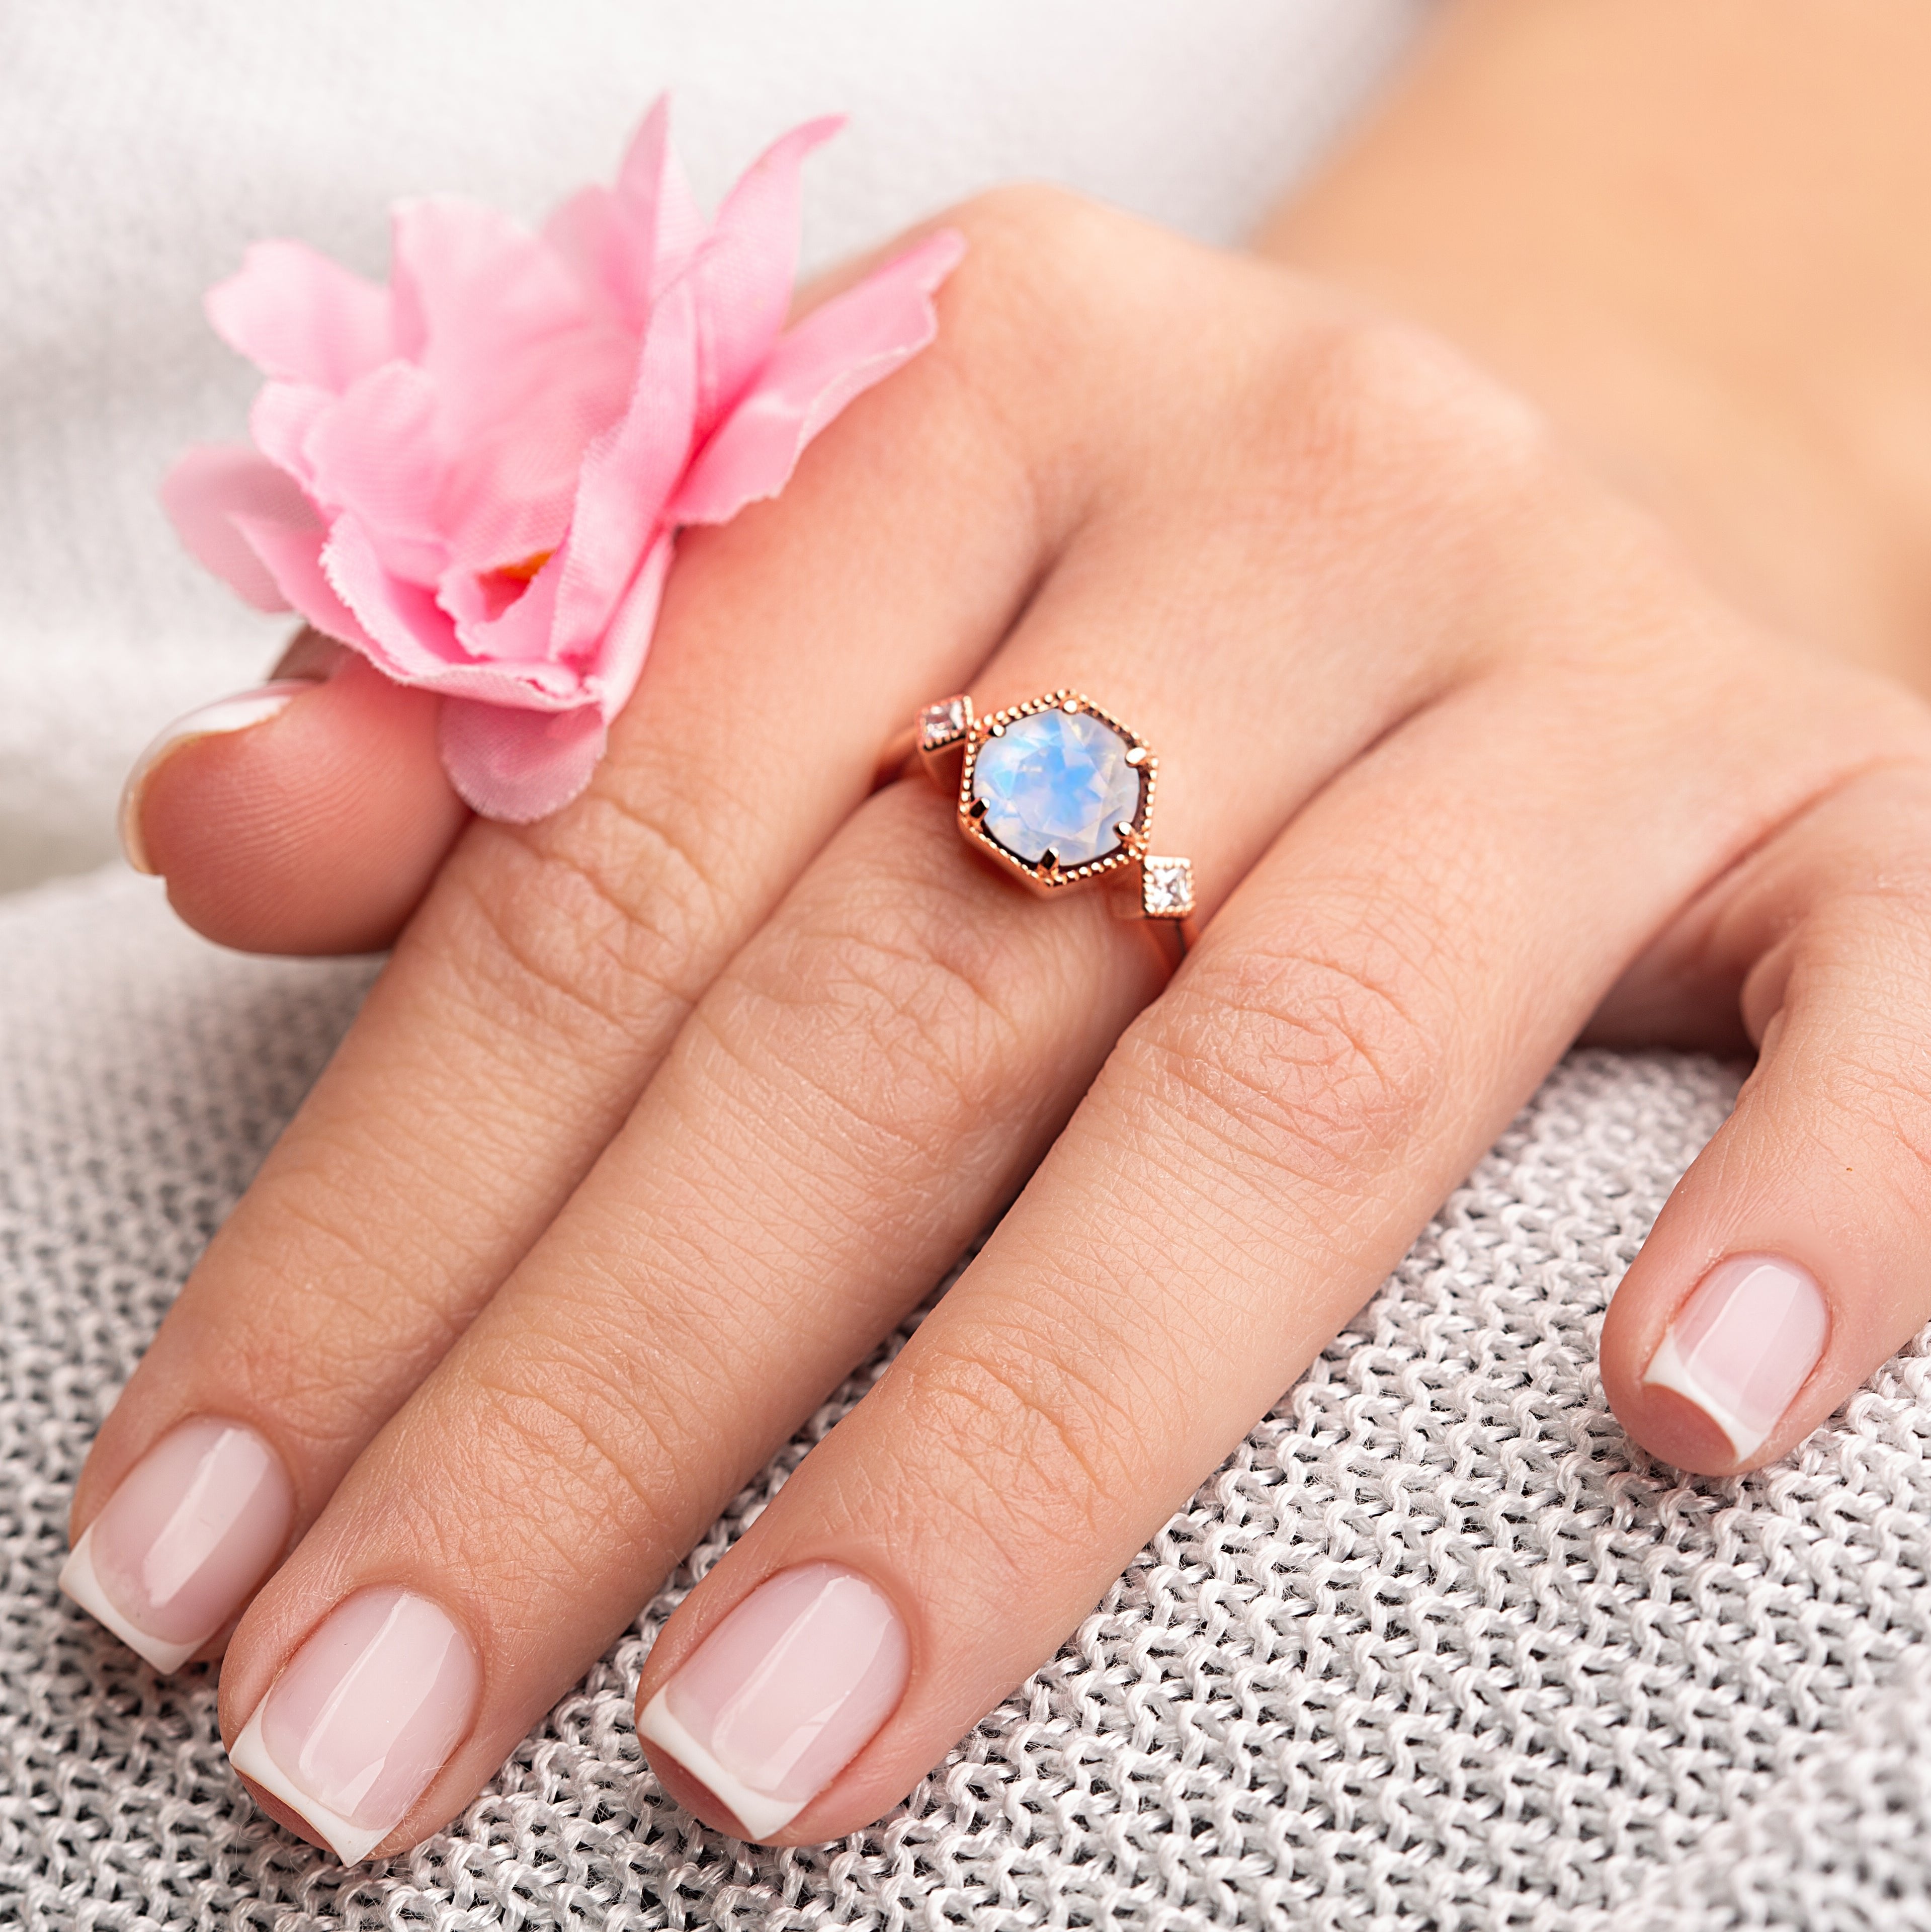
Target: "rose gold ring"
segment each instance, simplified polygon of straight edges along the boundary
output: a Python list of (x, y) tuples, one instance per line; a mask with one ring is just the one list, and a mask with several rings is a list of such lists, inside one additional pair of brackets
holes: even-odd
[(1195, 904), (1191, 860), (1152, 852), (1148, 839), (1156, 790), (1157, 760), (1150, 745), (1081, 692), (1063, 688), (980, 717), (963, 694), (924, 707), (914, 723), (915, 745), (934, 780), (949, 790), (956, 769), (957, 819), (962, 836), (985, 856), (1036, 892), (1048, 894), (1105, 883), (1117, 887), (1114, 904), (1122, 916), (1172, 922), (1187, 942)]

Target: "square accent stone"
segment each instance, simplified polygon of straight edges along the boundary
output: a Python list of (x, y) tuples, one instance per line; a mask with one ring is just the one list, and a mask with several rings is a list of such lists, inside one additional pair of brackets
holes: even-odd
[(922, 752), (933, 752), (964, 740), (971, 722), (968, 700), (964, 696), (956, 696), (924, 708), (918, 716), (919, 746)]
[(1142, 908), (1147, 918), (1179, 920), (1192, 916), (1195, 897), (1191, 862), (1188, 859), (1147, 856), (1143, 862)]

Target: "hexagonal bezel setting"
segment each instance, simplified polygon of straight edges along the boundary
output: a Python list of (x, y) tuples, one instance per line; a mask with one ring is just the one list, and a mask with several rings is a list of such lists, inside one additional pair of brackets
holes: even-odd
[[(1063, 688), (970, 721), (964, 736), (964, 757), (960, 778), (958, 808), (961, 831), (981, 850), (1035, 890), (1048, 892), (1090, 882), (1139, 864), (1146, 854), (1147, 832), (1155, 799), (1158, 764), (1150, 747), (1126, 725), (1078, 692)], [(1139, 773), (1138, 801), (1130, 820), (1120, 821), (1119, 842), (1089, 861), (1064, 866), (1051, 854), (1037, 862), (1028, 860), (1002, 844), (982, 822), (983, 809), (976, 791), (975, 776), (980, 753), (988, 742), (1003, 737), (1008, 727), (1024, 718), (1056, 710), (1092, 718), (1122, 741), (1127, 764)]]

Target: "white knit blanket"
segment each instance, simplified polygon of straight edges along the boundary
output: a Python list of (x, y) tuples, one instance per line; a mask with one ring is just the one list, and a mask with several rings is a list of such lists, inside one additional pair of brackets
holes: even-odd
[(243, 960), (193, 940), (133, 879), (108, 875), (0, 906), (0, 1319), (6, 1373), (0, 1389), (0, 1922), (66, 1927), (980, 1927), (1711, 1928), (1895, 1928), (1931, 1923), (1931, 1418), (1921, 1350), (1895, 1363), (1789, 1462), (1742, 1482), (1682, 1482), (1633, 1450), (1602, 1399), (1594, 1346), (1608, 1298), (1676, 1175), (1723, 1117), (1735, 1078), (1694, 1060), (1579, 1056), (1555, 1076), (1354, 1325), (1151, 1544), (1072, 1639), (878, 1826), (829, 1848), (751, 1851), (679, 1813), (643, 1768), (630, 1714), (641, 1657), (665, 1617), (878, 1369), (859, 1375), (730, 1510), (628, 1634), (537, 1730), (456, 1825), (407, 1858), (349, 1874), (256, 1815), (220, 1750), (212, 1671), (160, 1679), (55, 1592), (70, 1487), (89, 1438), (184, 1275), (351, 1016), (370, 968)]
[[(643, 1768), (629, 1714), (640, 1660), (665, 1617), (880, 1366), (841, 1390), (459, 1821), (408, 1858), (348, 1873), (256, 1814), (220, 1750), (211, 1671), (160, 1679), (55, 1592), (70, 1486), (90, 1437), (193, 1260), (349, 1022), (372, 968), (242, 960), (187, 935), (145, 883), (113, 869), (0, 902), (0, 1924), (53, 1928), (1050, 1927), (1821, 1928), (1931, 1926), (1931, 1462), (1922, 1347), (1892, 1364), (1788, 1462), (1741, 1483), (1682, 1482), (1633, 1451), (1603, 1404), (1594, 1360), (1602, 1310), (1675, 1178), (1723, 1117), (1735, 1076), (1697, 1060), (1580, 1056), (1561, 1069), (1354, 1325), (1147, 1549), (1070, 1642), (879, 1826), (831, 1848), (750, 1851), (679, 1813)], [(178, 445), (235, 430), (250, 380), (202, 328), (195, 298), (258, 233), (294, 232), (379, 272), (382, 201), (406, 190), (466, 188), (530, 213), (610, 162), (643, 100), (676, 80), (703, 184), (713, 190), (769, 131), (827, 104), (855, 108), (856, 129), (819, 166), (813, 249), (823, 260), (953, 194), (1015, 172), (1065, 178), (1209, 236), (1235, 236), (1354, 103), (1416, 10), (1405, 0), (1122, 0), (1053, 9), (1013, 0), (663, 0), (513, 8), (442, 0), (278, 0), (274, 6), (64, 0), (0, 17), (0, 881), (19, 884), (104, 858), (118, 772), (159, 719), (256, 676), (277, 637), (176, 558), (151, 493)]]

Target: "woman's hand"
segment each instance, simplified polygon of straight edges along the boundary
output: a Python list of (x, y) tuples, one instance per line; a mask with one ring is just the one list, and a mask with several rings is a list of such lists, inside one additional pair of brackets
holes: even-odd
[[(1761, 1049), (1760, 1067), (1621, 1288), (1603, 1342), (1605, 1381), (1633, 1433), (1683, 1467), (1729, 1471), (1783, 1454), (1924, 1319), (1923, 1155), (1931, 1119), (1909, 990), (1931, 964), (1931, 718), (1906, 693), (1762, 636), (1702, 590), (1655, 530), (1567, 466), (1535, 414), (1439, 345), (1273, 266), (1204, 250), (1057, 195), (1026, 191), (964, 210), (971, 253), (943, 297), (940, 344), (827, 432), (781, 500), (685, 544), (646, 676), (588, 794), (538, 826), (472, 824), (435, 872), (450, 824), (424, 722), (354, 666), (246, 730), (197, 739), (154, 766), (136, 806), (145, 846), (190, 914), (230, 938), (370, 940), (427, 888), (356, 1026), (191, 1280), (97, 1443), (73, 1510), (112, 1612), (154, 1652), (221, 1645), (223, 1734), (271, 1810), (349, 1856), (411, 1844), (452, 1814), (628, 1620), (734, 1492), (1012, 1199), (996, 1232), (880, 1382), (670, 1621), (639, 1687), (641, 1730), (664, 1784), (710, 1822), (775, 1842), (822, 1841), (876, 1818), (1064, 1637), (1131, 1556), (1330, 1339), (1578, 1034)], [(1187, 959), (1096, 896), (1033, 898), (970, 853), (922, 775), (874, 788), (877, 758), (922, 702), (970, 689), (982, 710), (1066, 686), (1089, 692), (1158, 748), (1160, 847), (1193, 856), (1206, 931)], [(248, 866), (227, 865), (212, 828), (247, 827)]]

